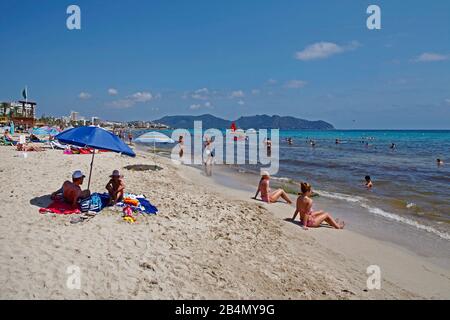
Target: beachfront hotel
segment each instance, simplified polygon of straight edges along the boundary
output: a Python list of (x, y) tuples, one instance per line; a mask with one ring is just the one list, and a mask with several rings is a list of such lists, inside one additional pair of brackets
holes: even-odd
[(0, 103), (0, 125), (5, 125), (9, 124), (13, 122), (15, 126), (22, 126), (25, 128), (29, 128), (34, 126), (36, 122), (36, 111), (37, 103), (28, 101), (20, 101), (14, 102), (4, 102)]

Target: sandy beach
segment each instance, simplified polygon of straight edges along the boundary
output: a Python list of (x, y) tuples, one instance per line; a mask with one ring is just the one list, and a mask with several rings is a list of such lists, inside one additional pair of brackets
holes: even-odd
[[(156, 161), (163, 170), (139, 172), (124, 170), (125, 165), (138, 164), (153, 164), (153, 156), (140, 153), (135, 159), (107, 152), (96, 156), (91, 191), (102, 192), (113, 169), (119, 169), (124, 173), (127, 191), (145, 195), (160, 210), (156, 216), (138, 216), (137, 223), (129, 224), (123, 221), (121, 212), (108, 208), (92, 219), (78, 224), (70, 224), (71, 216), (38, 213), (39, 208), (50, 204), (49, 194), (54, 191), (78, 168), (88, 174), (91, 155), (63, 155), (62, 151), (29, 152), (27, 158), (18, 157), (22, 154), (11, 147), (0, 147), (0, 197), (3, 207), (0, 216), (0, 299), (416, 299), (450, 299), (450, 272), (405, 249), (346, 230), (339, 231), (326, 228), (304, 231), (297, 225), (284, 220), (292, 216), (293, 208), (281, 203), (269, 205), (249, 199), (253, 195), (219, 185), (196, 169), (175, 163), (159, 156)], [(366, 269), (370, 265), (379, 265), (383, 282), (380, 290), (368, 290)], [(73, 290), (67, 287), (68, 271), (69, 266), (78, 266), (81, 272), (81, 288)]]

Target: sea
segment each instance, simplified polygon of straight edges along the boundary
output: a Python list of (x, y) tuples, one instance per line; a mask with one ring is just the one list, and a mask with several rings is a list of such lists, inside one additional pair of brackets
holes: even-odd
[[(349, 228), (420, 251), (421, 254), (431, 256), (438, 251), (450, 259), (450, 130), (335, 130), (329, 131), (279, 130), (279, 171), (272, 179), (278, 184), (298, 191), (298, 184), (303, 181), (309, 182), (319, 196), (317, 202), (328, 210), (346, 218)], [(261, 165), (229, 165), (227, 169), (243, 175), (257, 176)], [(371, 176), (374, 186), (370, 191), (364, 187), (364, 177), (367, 175)], [(439, 157), (445, 163), (441, 165), (436, 164)], [(161, 131), (170, 136), (172, 131)], [(287, 138), (292, 139), (292, 144), (288, 144)], [(161, 147), (172, 148), (173, 144)], [(244, 181), (254, 181), (255, 179), (244, 179)], [(409, 237), (404, 237), (404, 233), (409, 233)], [(135, 132), (136, 136), (144, 132)]]

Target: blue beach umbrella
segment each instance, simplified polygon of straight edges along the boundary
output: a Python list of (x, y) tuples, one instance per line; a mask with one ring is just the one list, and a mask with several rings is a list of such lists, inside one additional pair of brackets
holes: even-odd
[[(99, 127), (91, 126), (84, 126), (67, 130), (58, 134), (55, 138), (62, 143), (83, 147), (87, 147), (100, 150), (106, 150), (135, 157), (136, 155), (131, 148), (115, 135), (110, 132)], [(95, 152), (93, 152), (89, 176), (88, 189), (89, 189), (90, 184)]]
[(34, 128), (29, 131), (31, 135), (32, 134), (36, 136), (40, 136), (38, 135), (42, 136), (47, 135), (49, 134), (47, 130), (44, 128)]

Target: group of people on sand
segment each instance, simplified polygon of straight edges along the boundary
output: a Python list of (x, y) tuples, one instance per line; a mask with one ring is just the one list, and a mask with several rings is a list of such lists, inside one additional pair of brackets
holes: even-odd
[[(79, 206), (80, 201), (87, 199), (92, 195), (89, 189), (82, 190), (81, 186), (82, 186), (84, 182), (85, 176), (80, 170), (75, 170), (72, 175), (72, 181), (65, 181), (61, 188), (51, 194), (51, 199), (54, 200), (61, 199), (68, 204), (75, 208)], [(118, 170), (114, 170), (108, 182), (105, 187), (109, 194), (110, 198), (110, 205), (113, 205), (123, 200), (124, 195), (125, 191), (125, 185), (123, 177)]]
[[(305, 230), (309, 228), (317, 228), (321, 226), (324, 221), (330, 226), (336, 229), (343, 229), (345, 225), (344, 221), (340, 222), (337, 218), (336, 221), (329, 213), (322, 211), (317, 211), (313, 210), (313, 201), (311, 197), (313, 193), (311, 185), (305, 182), (300, 184), (301, 192), (297, 198), (295, 211), (291, 220), (294, 221), (299, 214), (300, 222)], [(264, 170), (261, 174), (261, 179), (259, 183), (257, 191), (253, 199), (256, 199), (260, 192), (262, 201), (269, 203), (275, 203), (281, 198), (285, 200), (288, 204), (292, 204), (292, 201), (283, 189), (271, 190), (269, 185), (270, 181), (270, 173)]]

